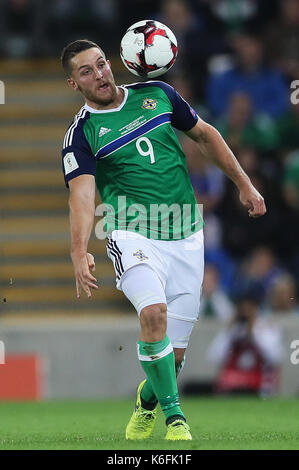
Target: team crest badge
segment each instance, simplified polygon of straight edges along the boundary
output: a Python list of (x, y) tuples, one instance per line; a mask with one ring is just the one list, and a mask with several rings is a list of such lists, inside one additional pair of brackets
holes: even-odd
[(149, 109), (153, 110), (155, 109), (157, 105), (157, 101), (153, 99), (149, 98), (147, 98), (143, 100), (142, 108), (145, 109)]
[(133, 253), (133, 256), (136, 256), (140, 261), (144, 261), (145, 259), (149, 259), (148, 258), (144, 253), (143, 251), (139, 249), (136, 253)]

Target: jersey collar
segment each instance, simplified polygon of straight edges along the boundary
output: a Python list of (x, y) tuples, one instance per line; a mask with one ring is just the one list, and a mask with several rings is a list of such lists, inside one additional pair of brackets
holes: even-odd
[(85, 109), (91, 113), (105, 113), (116, 112), (121, 110), (125, 104), (127, 100), (128, 94), (128, 89), (122, 86), (118, 86), (124, 91), (124, 96), (123, 100), (119, 106), (115, 108), (112, 108), (108, 110), (98, 110), (90, 106), (86, 103), (85, 102), (84, 109)]

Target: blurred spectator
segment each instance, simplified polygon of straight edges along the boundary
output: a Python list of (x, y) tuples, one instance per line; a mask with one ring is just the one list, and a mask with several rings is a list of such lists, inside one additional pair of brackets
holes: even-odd
[(259, 4), (258, 0), (202, 0), (202, 3), (207, 5), (213, 15), (224, 27), (225, 31), (230, 32), (239, 32), (243, 31), (246, 26), (251, 22), (257, 18)]
[[(51, 45), (54, 53), (60, 52), (62, 48), (67, 43), (77, 39), (86, 37), (99, 43), (108, 54), (119, 51), (119, 45), (120, 37), (117, 32), (118, 26), (118, 13), (115, 0), (106, 0), (103, 2), (96, 0), (84, 0), (84, 2), (77, 0), (53, 0), (44, 6), (47, 9), (48, 37), (51, 38)], [(114, 30), (115, 34), (110, 33)]]
[(196, 95), (202, 100), (204, 97), (205, 83), (207, 76), (207, 62), (211, 55), (223, 53), (228, 50), (225, 38), (217, 29), (211, 31), (210, 24), (205, 15), (200, 10), (195, 13), (194, 2), (186, 0), (162, 0), (160, 4), (160, 10), (154, 15), (156, 19), (167, 25), (174, 33), (178, 42), (178, 54), (176, 64), (169, 72), (170, 76), (177, 74), (186, 73), (190, 78), (195, 88)]
[(258, 173), (250, 175), (253, 183), (258, 190), (263, 196), (266, 202), (267, 212), (264, 216), (258, 219), (253, 219), (249, 217), (247, 212), (241, 205), (239, 199), (239, 192), (229, 180), (227, 181), (225, 193), (217, 210), (221, 221), (223, 233), (223, 247), (232, 256), (238, 260), (241, 260), (257, 246), (262, 245), (268, 246), (275, 250), (280, 243), (282, 229), (281, 224), (280, 196), (279, 187), (276, 182)]
[(212, 21), (220, 32), (229, 34), (240, 33), (252, 28), (259, 30), (270, 21), (277, 16), (278, 8), (277, 4), (279, 0), (272, 0), (270, 3), (269, 0), (193, 0), (193, 2), (197, 4), (200, 10), (209, 11), (212, 17)]
[(265, 29), (264, 39), (268, 56), (273, 64), (280, 68), (290, 81), (298, 79), (299, 75), (299, 0), (280, 0), (280, 12), (276, 19)]
[(14, 58), (22, 58), (35, 56), (45, 52), (43, 47), (45, 43), (44, 33), (45, 27), (45, 17), (43, 14), (43, 4), (37, 0), (0, 0), (0, 8), (1, 14), (0, 25), (2, 41), (1, 52), (6, 56)]
[(147, 19), (158, 19), (156, 13), (160, 6), (162, 0), (125, 0), (115, 0), (121, 26), (121, 34), (123, 35), (129, 26), (130, 26), (136, 22)]
[(283, 114), (277, 121), (277, 131), (279, 140), (280, 148), (283, 150), (292, 150), (299, 147), (299, 103), (295, 105), (290, 105), (286, 113)]
[(245, 260), (241, 265), (240, 269), (236, 276), (233, 286), (232, 295), (238, 296), (238, 292), (242, 292), (254, 287), (257, 291), (259, 289), (261, 301), (269, 291), (275, 280), (284, 272), (278, 264), (277, 260), (272, 250), (265, 246), (260, 246), (255, 248), (254, 248), (249, 257), (245, 258)]
[(253, 149), (249, 147), (244, 147), (239, 150), (238, 155), (238, 159), (240, 164), (244, 170), (248, 175), (250, 177), (256, 174), (260, 165), (260, 163), (258, 160), (258, 156), (257, 152)]
[(211, 118), (209, 110), (204, 103), (200, 103), (195, 95), (194, 90), (194, 86), (188, 74), (176, 74), (169, 77), (167, 81), (192, 107), (196, 111), (200, 118), (204, 120), (210, 122)]
[(181, 47), (184, 49), (185, 34), (192, 30), (196, 26), (198, 26), (197, 19), (190, 8), (190, 4), (185, 0), (162, 0), (161, 5), (161, 9), (160, 13), (161, 17), (165, 18), (167, 26), (174, 30), (178, 40), (182, 45)]
[(218, 268), (214, 265), (210, 264), (206, 264), (204, 278), (201, 301), (201, 310), (203, 317), (209, 317), (218, 319), (224, 322), (228, 322), (231, 318), (234, 311), (234, 307), (232, 303), (227, 295), (221, 287), (219, 280), (219, 273)]
[(158, 18), (162, 23), (167, 25), (174, 33), (178, 42), (178, 48), (179, 52), (176, 64), (176, 70), (184, 70), (184, 68), (189, 66), (188, 59), (190, 54), (193, 54), (196, 50), (197, 44), (196, 37), (200, 30), (201, 26), (189, 5), (186, 0), (162, 0), (161, 4), (161, 8), (158, 14)]
[(220, 273), (220, 282), (221, 286), (225, 291), (229, 291), (234, 273), (234, 264), (227, 252), (223, 249), (222, 242), (222, 228), (219, 217), (215, 212), (224, 193), (225, 175), (221, 172), (219, 168), (209, 162), (200, 152), (200, 147), (188, 138), (181, 138), (182, 147), (187, 157), (187, 161), (190, 178), (198, 204), (202, 206), (204, 220), (206, 225), (204, 229), (205, 241), (205, 262), (216, 265)]
[(261, 296), (253, 288), (242, 293), (237, 300), (235, 315), (227, 329), (216, 336), (208, 352), (208, 359), (220, 367), (215, 382), (215, 393), (228, 394), (252, 393), (264, 396), (275, 394), (278, 390), (280, 370), (280, 366), (282, 359), (282, 343), (280, 330), (263, 319), (258, 318), (258, 308)]
[(181, 139), (181, 144), (185, 154), (187, 155), (187, 160), (190, 177), (195, 193), (196, 198), (199, 204), (202, 204), (205, 212), (213, 210), (222, 197), (224, 190), (224, 186), (225, 176), (219, 168), (209, 162), (205, 157), (201, 155), (199, 146), (189, 138), (185, 137)]
[(281, 174), (280, 191), (283, 197), (282, 202), (279, 207), (279, 221), (281, 229), (279, 231), (279, 236), (276, 245), (278, 255), (291, 274), (297, 279), (299, 279), (299, 246), (298, 242), (299, 238), (299, 149), (288, 154), (284, 157), (283, 166)]
[(232, 95), (237, 92), (242, 92), (249, 96), (251, 100), (254, 113), (265, 113), (273, 117), (277, 117), (285, 112), (288, 102), (288, 95), (289, 91), (281, 72), (277, 69), (268, 67), (265, 63), (264, 58), (263, 43), (256, 35), (246, 34), (235, 36), (233, 46), (236, 53), (236, 65), (231, 70), (221, 73), (215, 73), (211, 75), (208, 85), (208, 92), (207, 99), (213, 113), (217, 116), (228, 113), (229, 103)]
[(284, 166), (284, 171), (282, 183), (283, 187), (283, 191), (284, 197), (288, 205), (294, 209), (299, 212), (299, 149), (295, 151), (288, 154), (285, 159)]
[[(240, 148), (236, 155), (240, 164), (250, 178), (253, 178), (254, 180), (259, 173), (264, 177), (268, 179), (273, 181), (273, 186), (275, 183), (275, 188), (279, 193), (279, 184), (281, 177), (281, 171), (282, 165), (277, 152), (257, 152), (253, 147), (249, 146)], [(274, 202), (278, 204), (277, 199), (282, 199), (277, 197)]]
[(205, 263), (208, 264), (210, 263), (216, 265), (219, 272), (220, 285), (226, 294), (229, 294), (231, 292), (232, 284), (234, 278), (236, 266), (235, 260), (231, 257), (227, 251), (223, 249), (222, 245), (219, 243), (218, 245), (214, 244), (213, 246), (213, 237), (211, 238), (211, 231), (213, 236), (218, 230), (221, 235), (222, 231), (222, 228), (218, 218), (216, 218), (213, 214), (209, 214), (208, 217), (204, 215), (204, 218), (206, 225), (204, 229), (205, 245)]
[(299, 314), (297, 299), (296, 294), (296, 286), (293, 277), (287, 274), (285, 274), (277, 278), (270, 289), (267, 297), (268, 305), (267, 309), (268, 313), (279, 314), (279, 315), (288, 316), (296, 314)]
[(118, 12), (116, 8), (116, 0), (106, 0), (102, 2), (95, 0), (86, 0), (82, 2), (78, 0), (53, 0), (49, 2), (37, 0), (0, 0), (0, 29), (3, 37), (2, 46), (2, 51), (5, 56), (17, 58), (27, 57), (59, 55), (65, 44), (80, 37), (88, 37), (100, 43), (110, 53), (119, 49), (119, 41), (120, 37), (116, 34), (111, 34), (111, 28), (118, 28)]
[(238, 152), (242, 146), (246, 146), (254, 148), (261, 151), (269, 151), (277, 148), (279, 142), (274, 122), (267, 114), (253, 114), (251, 97), (241, 92), (235, 92), (230, 96), (227, 117), (222, 117), (215, 122), (215, 126), (219, 131), (228, 144), (234, 152)]

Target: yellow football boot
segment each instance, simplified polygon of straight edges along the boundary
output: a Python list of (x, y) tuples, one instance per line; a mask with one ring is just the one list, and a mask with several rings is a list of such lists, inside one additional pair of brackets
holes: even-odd
[(192, 440), (192, 437), (190, 433), (190, 429), (186, 422), (180, 419), (178, 419), (170, 423), (167, 427), (167, 433), (165, 439), (168, 440)]
[(126, 428), (126, 439), (131, 440), (140, 440), (147, 439), (151, 434), (153, 430), (156, 419), (157, 413), (157, 407), (153, 411), (142, 408), (141, 403), (141, 399), (140, 397), (143, 386), (146, 381), (146, 379), (139, 384), (137, 391), (137, 397), (134, 411), (128, 424)]

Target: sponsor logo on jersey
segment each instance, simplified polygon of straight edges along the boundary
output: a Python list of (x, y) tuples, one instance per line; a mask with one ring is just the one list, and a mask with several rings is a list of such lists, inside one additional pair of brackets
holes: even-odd
[(143, 115), (139, 117), (135, 120), (131, 122), (119, 130), (122, 134), (121, 136), (107, 144), (101, 147), (96, 153), (96, 158), (104, 158), (128, 144), (137, 138), (142, 136), (146, 133), (164, 124), (167, 124), (171, 122), (171, 115), (170, 111), (165, 113), (161, 113), (146, 120)]
[(99, 132), (98, 136), (101, 137), (111, 131), (111, 129), (103, 127), (101, 127)]
[(121, 136), (127, 134), (127, 133), (132, 131), (143, 124), (147, 121), (143, 114), (137, 118), (133, 121), (130, 122), (118, 130), (120, 132)]
[(66, 175), (79, 168), (77, 161), (73, 152), (70, 152), (65, 155), (63, 160), (64, 164), (65, 174)]
[(139, 249), (136, 253), (133, 253), (133, 256), (135, 256), (141, 261), (146, 260), (144, 259), (148, 259), (148, 258), (144, 253), (143, 251)]
[(152, 110), (156, 109), (157, 105), (157, 101), (153, 99), (149, 98), (147, 98), (143, 100), (142, 108), (146, 109), (150, 109)]

